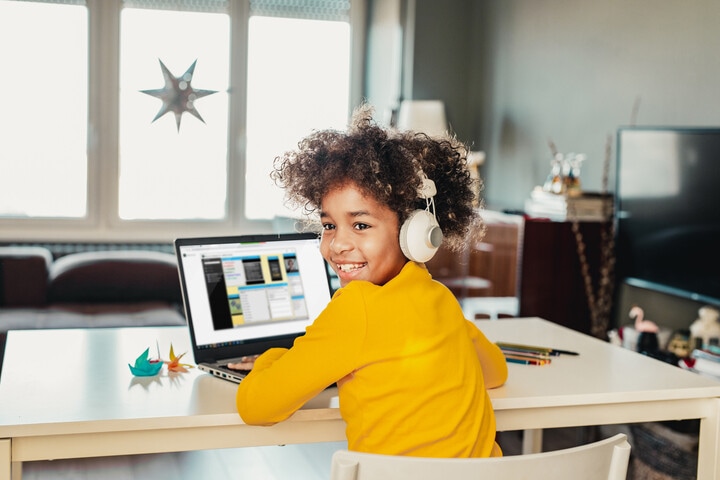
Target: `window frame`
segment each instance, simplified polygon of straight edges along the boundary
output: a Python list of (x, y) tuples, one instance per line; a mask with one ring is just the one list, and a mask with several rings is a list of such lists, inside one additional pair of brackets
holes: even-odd
[[(88, 46), (88, 78), (87, 215), (83, 218), (0, 218), (0, 242), (55, 241), (168, 242), (177, 237), (231, 235), (243, 232), (266, 233), (292, 230), (294, 222), (281, 219), (265, 220), (252, 220), (245, 217), (244, 185), (245, 181), (245, 112), (247, 93), (248, 24), (250, 13), (250, 0), (229, 0), (230, 32), (231, 43), (230, 88), (233, 93), (229, 98), (227, 181), (227, 216), (220, 220), (123, 220), (118, 216), (119, 160), (118, 148), (119, 134), (119, 97), (120, 21), (123, 0), (87, 0), (89, 39)], [(351, 42), (350, 109), (361, 102), (364, 73), (364, 62), (367, 0), (351, 0), (350, 19)]]

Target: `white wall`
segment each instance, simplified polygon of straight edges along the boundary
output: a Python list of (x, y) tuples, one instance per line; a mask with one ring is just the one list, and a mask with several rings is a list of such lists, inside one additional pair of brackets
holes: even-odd
[(491, 47), (479, 61), (486, 67), (488, 86), (481, 106), (483, 112), (482, 145), (488, 152), (488, 160), (483, 172), (486, 182), (485, 195), (488, 203), (507, 208), (520, 208), (532, 187), (542, 182), (549, 171), (550, 152), (546, 142), (552, 138), (560, 151), (586, 152), (589, 156), (581, 178), (588, 190), (600, 190), (606, 136), (615, 134), (617, 127), (632, 122), (634, 104), (639, 100), (636, 123), (648, 125), (720, 125), (720, 56), (717, 51), (720, 46), (720, 2), (713, 0), (674, 1), (668, 0), (488, 0), (477, 18), (489, 29)]

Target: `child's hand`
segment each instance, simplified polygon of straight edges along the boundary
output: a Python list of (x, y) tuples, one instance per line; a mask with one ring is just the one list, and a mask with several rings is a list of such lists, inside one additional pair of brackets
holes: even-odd
[(253, 355), (251, 356), (246, 356), (241, 358), (240, 362), (232, 363), (228, 363), (227, 367), (233, 370), (243, 370), (248, 371), (252, 369), (254, 365), (255, 361), (260, 355)]

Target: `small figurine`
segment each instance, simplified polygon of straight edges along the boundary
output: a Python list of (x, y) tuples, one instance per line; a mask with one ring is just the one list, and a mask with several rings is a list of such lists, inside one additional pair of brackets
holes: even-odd
[(559, 152), (554, 154), (551, 164), (551, 170), (547, 177), (543, 186), (543, 191), (560, 195), (577, 196), (582, 195), (580, 175), (581, 167), (586, 158), (585, 154), (579, 154), (573, 153), (564, 154)]
[(158, 374), (163, 366), (163, 362), (157, 359), (149, 359), (149, 348), (136, 358), (134, 365), (128, 365), (133, 375), (138, 376), (154, 376)]
[(551, 163), (551, 170), (547, 178), (543, 187), (544, 191), (557, 194), (563, 193), (564, 180), (563, 179), (563, 155), (560, 153), (556, 153)]
[(178, 356), (175, 355), (173, 347), (171, 342), (169, 355), (170, 361), (163, 361), (167, 366), (168, 372), (187, 372), (189, 368), (193, 368), (193, 366), (189, 364), (180, 363), (180, 361), (185, 354), (185, 353)]
[(707, 305), (702, 307), (698, 311), (699, 317), (690, 325), (691, 339), (692, 345), (698, 344), (695, 348), (705, 348), (711, 344), (711, 339), (720, 339), (720, 323), (718, 320), (720, 317), (720, 311), (712, 306)]
[(629, 313), (629, 317), (635, 319), (635, 330), (639, 333), (646, 332), (657, 333), (659, 329), (657, 325), (653, 322), (649, 320), (644, 320), (644, 312), (642, 308), (636, 305), (631, 308)]
[(690, 332), (687, 330), (677, 330), (668, 343), (667, 350), (675, 355), (679, 358), (686, 358), (690, 356), (692, 350), (690, 340)]
[(636, 305), (630, 308), (629, 317), (635, 319), (635, 329), (638, 333), (637, 352), (652, 353), (659, 351), (659, 345), (657, 333), (659, 330), (657, 324), (649, 320), (644, 320), (644, 313), (643, 309)]
[(571, 154), (567, 160), (567, 173), (565, 176), (566, 189), (568, 196), (578, 196), (582, 195), (580, 172), (582, 164), (586, 158), (585, 154)]
[(175, 355), (173, 346), (171, 342), (169, 356), (170, 360), (162, 360), (159, 351), (159, 344), (157, 347), (158, 353), (158, 357), (154, 359), (149, 358), (149, 348), (144, 351), (135, 361), (134, 365), (128, 365), (133, 375), (140, 377), (154, 376), (160, 373), (163, 365), (167, 365), (168, 372), (173, 372), (178, 373), (183, 372), (187, 372), (189, 368), (193, 368), (192, 364), (180, 363), (185, 353), (178, 356)]

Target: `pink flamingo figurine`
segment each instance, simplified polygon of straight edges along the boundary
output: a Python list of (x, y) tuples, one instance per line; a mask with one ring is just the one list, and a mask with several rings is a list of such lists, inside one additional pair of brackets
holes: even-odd
[(630, 310), (629, 315), (631, 318), (635, 318), (635, 329), (638, 333), (637, 350), (642, 353), (649, 353), (651, 354), (659, 350), (657, 331), (659, 331), (658, 325), (649, 320), (644, 320), (644, 311), (639, 306), (635, 305)]
[(659, 330), (658, 326), (653, 322), (649, 320), (644, 320), (644, 312), (642, 308), (636, 305), (631, 308), (629, 313), (629, 317), (635, 319), (635, 329), (638, 333), (645, 332), (657, 333)]

